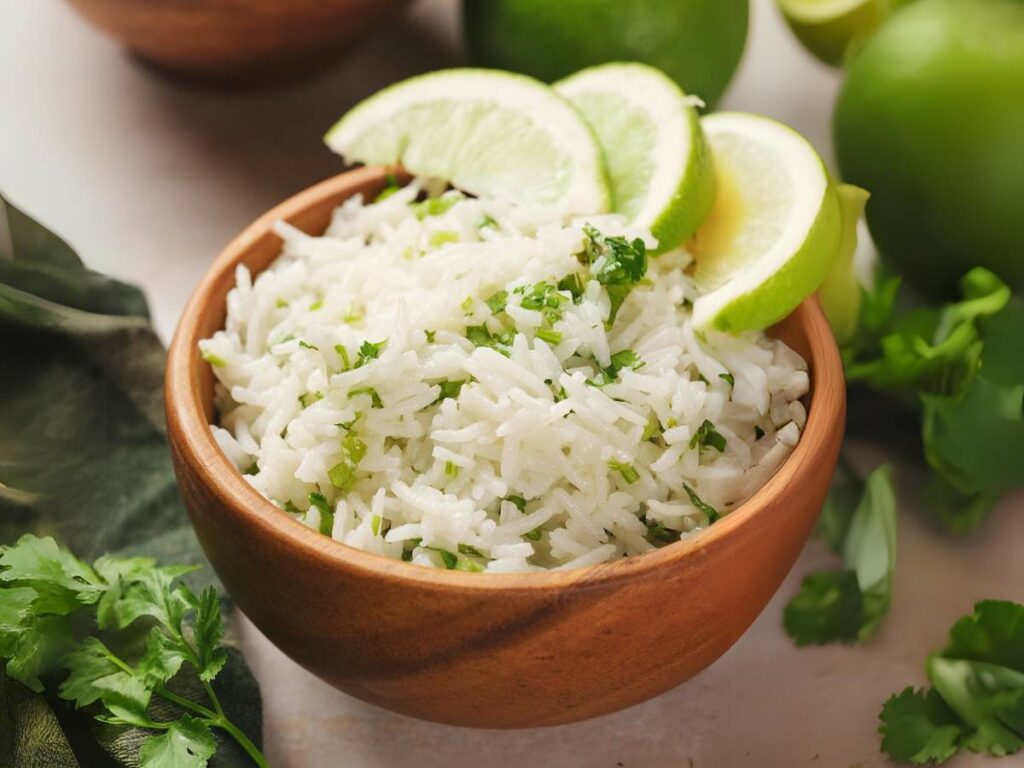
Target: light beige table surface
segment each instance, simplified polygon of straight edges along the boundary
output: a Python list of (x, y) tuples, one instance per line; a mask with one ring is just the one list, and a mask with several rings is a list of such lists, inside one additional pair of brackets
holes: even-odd
[[(457, 18), (453, 0), (423, 0), (405, 19), (356, 49), (346, 63), (325, 77), (292, 89), (242, 94), (199, 90), (163, 79), (138, 66), (54, 0), (6, 0), (0, 7), (0, 190), (73, 242), (90, 266), (145, 286), (160, 335), (168, 339), (184, 301), (212, 257), (246, 223), (284, 197), (339, 170), (341, 164), (319, 142), (324, 129), (353, 102), (399, 77), (456, 62)], [(396, 766), (593, 766), (726, 768), (730, 766), (862, 768), (889, 764), (878, 754), (877, 714), (883, 700), (896, 689), (923, 682), (923, 660), (928, 650), (942, 645), (950, 623), (985, 596), (1024, 600), (1024, 496), (1005, 502), (981, 534), (967, 543), (949, 541), (930, 530), (917, 510), (905, 510), (900, 523), (900, 550), (892, 615), (867, 648), (796, 649), (780, 629), (781, 611), (805, 572), (834, 563), (820, 544), (810, 544), (779, 594), (740, 642), (711, 668), (684, 686), (630, 710), (581, 724), (544, 730), (491, 732), (437, 726), (391, 714), (332, 690), (287, 659), (245, 621), (244, 646), (264, 694), (266, 749), (272, 765), (294, 768)], [(790, 36), (769, 0), (755, 0), (751, 35), (744, 64), (722, 106), (765, 113), (795, 125), (830, 159), (829, 118), (839, 78), (805, 54)], [(970, 756), (952, 764), (957, 768), (989, 763)], [(990, 763), (1000, 768), (1024, 764), (1024, 757)]]

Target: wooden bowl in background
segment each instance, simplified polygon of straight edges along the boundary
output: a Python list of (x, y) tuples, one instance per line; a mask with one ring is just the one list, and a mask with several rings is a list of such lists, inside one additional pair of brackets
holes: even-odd
[(324, 66), (340, 56), (352, 42), (407, 3), (401, 0), (67, 0), (84, 18), (119, 40), (136, 55), (162, 68), (198, 79), (226, 83), (280, 81)]
[(776, 474), (754, 496), (700, 535), (639, 556), (578, 570), (523, 574), (474, 574), (415, 566), (348, 547), (299, 524), (257, 493), (220, 451), (211, 435), (214, 379), (210, 367), (201, 360), (197, 343), (224, 325), (226, 296), (240, 262), (257, 274), (278, 256), (281, 244), (270, 226), (281, 218), (310, 233), (323, 232), (333, 208), (357, 191), (373, 197), (385, 184), (384, 170), (369, 168), (342, 174), (312, 187), (271, 210), (238, 236), (213, 264), (186, 307), (170, 349), (166, 380), (168, 429), (176, 471), (199, 540), (226, 588), (242, 610), (280, 649), (318, 676), (358, 698), (416, 717), (464, 726), (521, 727), (559, 724), (608, 713), (650, 698), (694, 676), (725, 652), (753, 622), (784, 579), (813, 528), (836, 463), (844, 426), (845, 388), (837, 348), (816, 299), (806, 301), (773, 331), (804, 356), (810, 367), (809, 416), (800, 442)]

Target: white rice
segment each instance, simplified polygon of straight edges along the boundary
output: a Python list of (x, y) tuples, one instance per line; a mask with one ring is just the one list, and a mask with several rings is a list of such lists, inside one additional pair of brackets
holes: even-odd
[[(311, 237), (281, 222), (282, 256), (254, 280), (244, 266), (238, 269), (224, 329), (200, 345), (215, 369), (220, 426), (211, 427), (220, 446), (257, 490), (305, 523), (357, 548), (427, 566), (498, 572), (580, 567), (645, 552), (667, 540), (693, 535), (711, 523), (702, 502), (724, 515), (763, 485), (795, 446), (805, 421), (806, 363), (790, 348), (761, 334), (699, 336), (691, 326), (692, 281), (684, 271), (690, 259), (682, 248), (650, 259), (646, 278), (627, 297), (608, 331), (609, 295), (578, 256), (590, 239), (582, 226), (655, 244), (649, 233), (627, 229), (615, 215), (553, 221), (545, 213), (447, 193), (432, 214), (412, 205), (427, 185), (418, 182), (370, 205), (355, 197), (338, 208), (324, 237)], [(557, 283), (572, 272), (587, 282), (579, 304), (565, 290), (548, 299), (560, 305), (548, 316), (520, 305), (539, 282)], [(467, 337), (467, 326), (513, 331), (507, 350), (475, 345)], [(599, 370), (612, 364), (611, 355), (627, 348), (640, 358), (605, 383)], [(494, 315), (485, 300), (504, 289), (507, 309)], [(456, 395), (439, 400), (443, 382), (465, 381)], [(714, 426), (703, 446), (694, 442), (704, 421)], [(361, 358), (360, 345), (387, 341)]]

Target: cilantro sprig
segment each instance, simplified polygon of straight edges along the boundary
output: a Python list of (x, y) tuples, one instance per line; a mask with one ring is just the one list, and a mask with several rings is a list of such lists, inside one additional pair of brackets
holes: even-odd
[(798, 645), (858, 642), (865, 640), (875, 632), (887, 614), (891, 600), (892, 578), (896, 553), (896, 501), (891, 466), (885, 465), (873, 471), (863, 483), (841, 465), (822, 514), (820, 528), (828, 544), (843, 560), (843, 568), (812, 573), (804, 579), (799, 592), (786, 607), (784, 614), (784, 628)]
[(1024, 605), (1006, 601), (987, 600), (975, 604), (973, 613), (960, 619), (951, 629), (949, 642), (943, 650), (929, 656), (925, 667), (932, 687), (927, 689), (906, 688), (888, 699), (881, 710), (879, 731), (882, 736), (882, 750), (898, 762), (919, 765), (944, 763), (961, 748), (998, 757), (1013, 754), (1024, 748)]
[[(257, 746), (227, 717), (212, 683), (227, 662), (219, 597), (211, 586), (197, 595), (177, 579), (194, 568), (177, 566), (159, 567), (150, 559), (101, 557), (90, 566), (51, 539), (25, 535), (15, 545), (0, 548), (0, 658), (6, 658), (6, 674), (37, 692), (63, 672), (57, 695), (80, 708), (89, 708), (98, 720), (111, 725), (142, 728), (153, 733), (141, 746), (138, 763), (143, 768), (171, 765), (204, 768), (217, 749), (213, 728), (229, 734), (259, 767), (268, 765)], [(176, 705), (181, 714), (174, 720), (158, 719), (151, 704), (155, 698)], [(199, 698), (188, 694), (184, 680), (198, 681)], [(132, 642), (146, 628), (145, 643)]]

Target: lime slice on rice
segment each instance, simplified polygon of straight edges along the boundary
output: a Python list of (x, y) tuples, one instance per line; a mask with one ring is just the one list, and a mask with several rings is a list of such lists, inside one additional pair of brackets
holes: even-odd
[(819, 287), (837, 255), (840, 239), (840, 210), (836, 190), (820, 157), (806, 140), (790, 128), (767, 118), (743, 113), (717, 113), (701, 119), (713, 156), (717, 182), (716, 200), (709, 217), (696, 234), (691, 248), (695, 261), (694, 276), (702, 293), (693, 308), (695, 326), (734, 332), (765, 328), (789, 314), (799, 303)]
[(571, 105), (548, 86), (529, 77), (491, 70), (469, 68), (444, 70), (408, 79), (382, 90), (350, 110), (325, 135), (327, 145), (350, 162), (402, 166), (414, 175), (440, 178), (471, 194), (502, 198), (515, 203), (554, 208), (562, 213), (601, 213), (610, 209), (610, 195), (602, 152), (589, 125)]
[(700, 101), (684, 94), (674, 81), (653, 67), (634, 63), (614, 63), (585, 69), (555, 84), (555, 89), (572, 102), (592, 126), (605, 153), (615, 210), (627, 216), (633, 224), (650, 230), (658, 242), (658, 253), (676, 247), (691, 236), (710, 211), (714, 198), (714, 175), (710, 156), (695, 107)]

